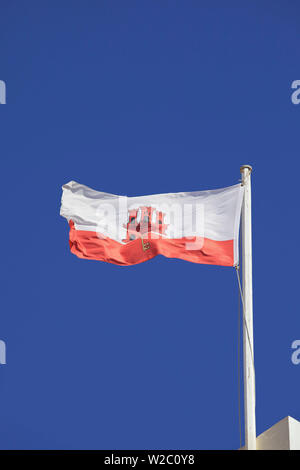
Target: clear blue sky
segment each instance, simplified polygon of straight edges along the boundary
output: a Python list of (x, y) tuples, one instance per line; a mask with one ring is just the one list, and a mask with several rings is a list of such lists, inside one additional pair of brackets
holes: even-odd
[(0, 337), (7, 345), (7, 364), (0, 366), (0, 448), (198, 449), (237, 448), (239, 444), (237, 389), (238, 290), (234, 269), (200, 265), (158, 257), (142, 265), (123, 267), (78, 259), (68, 251), (68, 223), (59, 216), (61, 185), (72, 179), (102, 191), (131, 196), (146, 194), (219, 188), (238, 183), (240, 164), (253, 164), (253, 234), (255, 351), (257, 382), (257, 428), (258, 434), (288, 414), (300, 420), (299, 382), (300, 367), (291, 363), (291, 342), (300, 338), (299, 303), (299, 138), (300, 106), (291, 104), (291, 82), (300, 78), (299, 3), (295, 1), (66, 1), (1, 0), (0, 37), (0, 78), (7, 84), (7, 105), (0, 105), (1, 159), (1, 314)]

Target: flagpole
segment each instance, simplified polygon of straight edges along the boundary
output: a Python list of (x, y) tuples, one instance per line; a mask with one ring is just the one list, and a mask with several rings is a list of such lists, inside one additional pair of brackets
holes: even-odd
[(244, 187), (244, 195), (242, 215), (242, 255), (244, 314), (243, 327), (243, 351), (244, 373), (244, 398), (245, 420), (245, 448), (248, 450), (256, 450), (256, 427), (255, 404), (255, 383), (253, 335), (253, 304), (252, 281), (252, 237), (251, 214), (251, 177), (252, 167), (249, 165), (243, 165), (240, 169), (242, 176), (242, 183)]

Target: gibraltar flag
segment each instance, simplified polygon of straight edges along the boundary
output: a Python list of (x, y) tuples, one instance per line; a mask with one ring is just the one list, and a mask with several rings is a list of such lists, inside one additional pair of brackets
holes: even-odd
[(240, 184), (221, 189), (202, 191), (160, 194), (134, 197), (121, 196), (97, 191), (73, 181), (63, 185), (61, 215), (68, 220), (70, 228), (69, 241), (71, 252), (80, 258), (104, 261), (120, 265), (132, 265), (146, 261), (160, 254), (170, 258), (177, 258), (196, 263), (232, 266), (238, 264), (238, 244), (239, 226), (244, 187)]

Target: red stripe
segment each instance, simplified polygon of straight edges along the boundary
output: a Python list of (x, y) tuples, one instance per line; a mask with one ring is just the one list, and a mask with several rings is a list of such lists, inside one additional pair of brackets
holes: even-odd
[(186, 238), (176, 239), (154, 239), (148, 240), (149, 244), (149, 248), (144, 251), (141, 238), (123, 244), (107, 237), (103, 237), (94, 231), (84, 231), (76, 230), (72, 221), (70, 221), (70, 228), (69, 241), (71, 252), (80, 258), (98, 260), (120, 265), (134, 265), (149, 260), (159, 254), (169, 258), (178, 258), (195, 263), (228, 266), (233, 266), (234, 262), (233, 240), (220, 241), (216, 241), (205, 238), (201, 249), (195, 250), (187, 250), (186, 243), (191, 243), (191, 240)]

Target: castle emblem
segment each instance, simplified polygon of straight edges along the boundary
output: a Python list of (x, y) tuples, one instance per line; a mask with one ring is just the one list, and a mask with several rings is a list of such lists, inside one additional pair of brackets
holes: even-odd
[(128, 242), (132, 241), (136, 239), (140, 238), (142, 242), (142, 246), (144, 251), (148, 250), (150, 247), (150, 242), (143, 240), (150, 238), (151, 240), (151, 233), (161, 236), (165, 234), (168, 224), (164, 222), (165, 215), (161, 211), (157, 211), (155, 208), (143, 206), (137, 209), (130, 210), (128, 214), (128, 223), (123, 227), (127, 229), (126, 239), (122, 241)]

